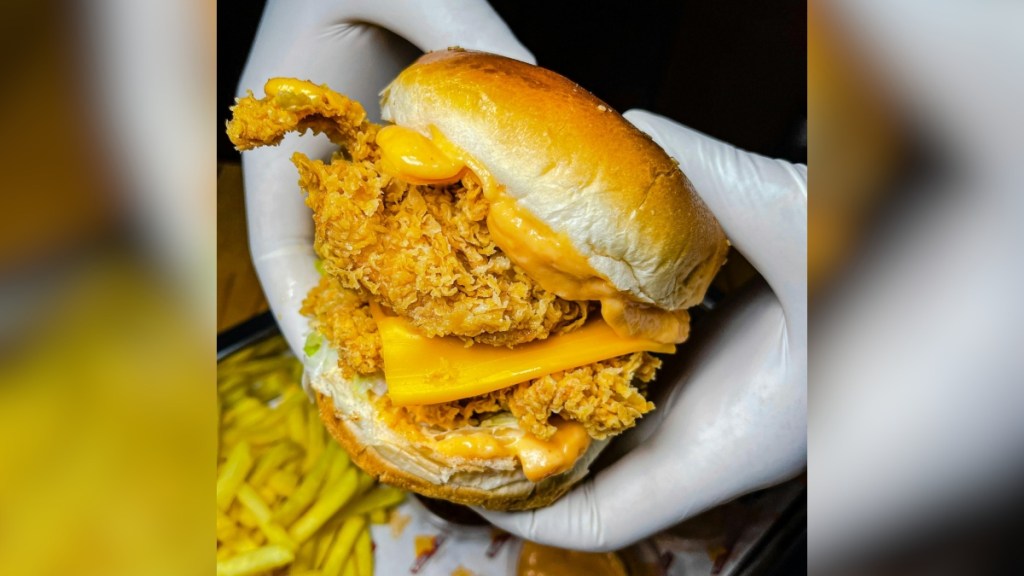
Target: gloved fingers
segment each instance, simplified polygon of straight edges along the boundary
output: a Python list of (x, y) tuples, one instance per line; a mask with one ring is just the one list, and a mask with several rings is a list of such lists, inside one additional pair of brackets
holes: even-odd
[(324, 84), (362, 104), (371, 120), (380, 121), (379, 93), (400, 71), (414, 61), (421, 53), (417, 48), (402, 38), (382, 28), (361, 23), (330, 13), (329, 9), (339, 3), (284, 0), (271, 0), (266, 8), (237, 91), (242, 96), (250, 89), (258, 97), (262, 97), (264, 82), (273, 77), (294, 77)]
[(307, 241), (282, 246), (275, 250), (254, 257), (254, 264), (264, 292), (279, 327), (293, 352), (302, 359), (305, 340), (310, 330), (309, 319), (300, 314), (301, 305), (307, 294), (319, 281), (320, 277), (315, 266), (315, 257), (311, 243)]
[[(272, 0), (268, 4), (244, 73), (239, 85), (239, 95), (250, 89), (258, 97), (262, 97), (265, 80), (277, 76), (297, 77), (328, 85), (362, 103), (371, 119), (379, 119), (379, 91), (402, 69), (419, 55), (419, 50), (398, 36), (374, 26), (345, 24), (326, 20), (322, 2)], [(297, 150), (312, 158), (326, 158), (335, 147), (325, 138), (289, 134), (279, 146), (243, 152), (243, 162), (250, 247), (257, 273), (276, 319), (293, 351), (300, 356), (308, 328), (308, 320), (299, 314), (302, 300), (319, 279), (314, 264), (312, 219), (298, 184), (298, 175), (290, 157)]]
[(245, 152), (242, 157), (250, 251), (262, 286), (277, 321), (294, 352), (300, 355), (308, 327), (308, 321), (298, 313), (303, 297), (319, 278), (314, 266), (313, 237), (313, 224), (310, 211), (304, 201), (304, 196), (298, 185), (298, 174), (288, 154), (288, 150), (298, 150), (314, 156), (332, 147), (325, 137), (311, 138), (300, 138), (295, 134), (288, 134), (280, 147), (258, 149)]
[(641, 130), (647, 133), (677, 160), (701, 197), (718, 219), (733, 245), (755, 266), (779, 297), (792, 323), (802, 325), (806, 323), (807, 180), (806, 166), (791, 164), (743, 151), (665, 118), (642, 110), (630, 110), (623, 115)]
[(409, 2), (401, 0), (335, 0), (337, 14), (378, 25), (394, 32), (405, 38), (425, 52), (456, 46), (495, 53), (533, 64), (536, 60), (531, 52), (517, 40), (506, 24), (485, 0), (438, 0), (430, 2)]
[(258, 96), (265, 79), (276, 76), (292, 76), (327, 84), (362, 103), (373, 120), (379, 119), (378, 94), (398, 72), (419, 56), (421, 50), (434, 50), (456, 45), (493, 52), (533, 63), (535, 58), (516, 38), (490, 6), (482, 0), (444, 0), (414, 3), (392, 0), (271, 0), (267, 5), (238, 90), (240, 96), (250, 89)]
[(571, 549), (596, 551), (603, 550), (612, 550), (622, 547), (618, 541), (610, 543), (606, 540), (604, 532), (609, 522), (601, 515), (600, 504), (594, 496), (594, 483), (592, 479), (577, 486), (550, 507), (518, 512), (500, 512), (477, 508), (476, 511), (495, 526), (526, 539), (544, 544)]
[(782, 308), (772, 292), (763, 285), (724, 311), (688, 367), (675, 384), (658, 380), (656, 386), (676, 385), (657, 409), (665, 413), (653, 432), (625, 456), (548, 508), (518, 513), (481, 512), (488, 520), (505, 529), (538, 542), (578, 549), (607, 550), (623, 547), (724, 501), (798, 474), (806, 462), (806, 374), (801, 366), (794, 366), (782, 342), (786, 327)]

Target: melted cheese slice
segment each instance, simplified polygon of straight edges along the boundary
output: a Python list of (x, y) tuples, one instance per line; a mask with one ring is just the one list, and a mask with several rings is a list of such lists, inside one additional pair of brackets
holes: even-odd
[(457, 457), (486, 459), (513, 456), (519, 460), (525, 475), (531, 482), (536, 482), (571, 469), (575, 463), (587, 450), (591, 441), (585, 429), (581, 424), (552, 417), (551, 423), (558, 429), (549, 440), (541, 440), (528, 433), (509, 442), (504, 442), (493, 435), (485, 433), (477, 433), (454, 436), (438, 442), (435, 447), (439, 453)]
[(512, 349), (479, 344), (467, 347), (461, 340), (453, 337), (430, 338), (421, 334), (407, 321), (399, 317), (385, 315), (376, 304), (371, 306), (382, 341), (382, 351), (389, 397), (396, 406), (441, 403), (479, 395), (556, 372), (639, 351), (670, 353), (675, 352), (675, 346), (639, 337), (621, 337), (604, 321), (596, 318), (574, 332), (520, 345)]

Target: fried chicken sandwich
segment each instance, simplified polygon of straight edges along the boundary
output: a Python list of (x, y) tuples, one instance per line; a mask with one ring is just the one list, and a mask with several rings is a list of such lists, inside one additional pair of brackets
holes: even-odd
[(644, 395), (661, 361), (651, 353), (670, 353), (688, 336), (688, 307), (698, 304), (726, 256), (729, 242), (676, 163), (647, 136), (594, 96), (556, 73), (497, 55), (451, 49), (427, 54), (405, 70), (382, 92), (383, 126), (368, 122), (361, 105), (312, 82), (281, 78), (268, 80), (262, 100), (250, 95), (238, 99), (227, 131), (239, 149), (278, 144), (288, 130), (322, 132), (340, 147), (329, 163), (296, 154), (293, 159), (315, 223), (315, 249), (321, 260), (322, 278), (303, 303), (313, 331), (307, 345), (307, 377), (326, 425), (361, 467), (380, 479), (429, 496), (496, 509), (526, 509), (550, 504), (582, 478), (607, 439), (629, 428), (654, 406)]

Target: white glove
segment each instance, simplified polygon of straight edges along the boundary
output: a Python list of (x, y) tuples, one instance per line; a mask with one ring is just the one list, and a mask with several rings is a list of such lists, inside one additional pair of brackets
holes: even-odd
[[(440, 0), (428, 2), (404, 2), (396, 0), (269, 0), (237, 91), (240, 97), (249, 90), (261, 98), (265, 81), (274, 76), (295, 77), (326, 85), (362, 103), (372, 120), (379, 120), (379, 92), (423, 51), (442, 49), (454, 45), (501, 54), (532, 63), (535, 58), (515, 38), (494, 10), (483, 0)], [(297, 150), (312, 158), (328, 158), (333, 146), (325, 138), (290, 134), (279, 146), (258, 149), (242, 153), (250, 247), (254, 264), (272, 311), (291, 348), (300, 356), (309, 321), (298, 313), (306, 293), (320, 280), (314, 266), (312, 217), (297, 184), (298, 174), (290, 159)]]
[(807, 168), (745, 152), (650, 113), (636, 110), (625, 113), (629, 120), (652, 137), (676, 159), (712, 212), (717, 216), (734, 247), (750, 261), (767, 281), (716, 314), (709, 327), (683, 347), (687, 362), (681, 374), (661, 373), (652, 386), (656, 389), (670, 388), (656, 409), (614, 447), (636, 445), (621, 458), (548, 508), (518, 513), (481, 512), (490, 522), (530, 540), (575, 549), (607, 550), (618, 549), (722, 502), (797, 475), (806, 464), (807, 298), (806, 290)]

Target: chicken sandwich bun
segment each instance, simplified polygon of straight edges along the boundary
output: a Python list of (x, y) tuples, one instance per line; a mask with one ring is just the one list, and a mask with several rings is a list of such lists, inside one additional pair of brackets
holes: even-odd
[(500, 510), (528, 509), (552, 503), (583, 477), (608, 439), (631, 427), (655, 406), (644, 396), (661, 362), (654, 354), (672, 353), (689, 334), (688, 308), (699, 303), (729, 250), (725, 235), (676, 163), (655, 143), (596, 97), (554, 72), (496, 55), (453, 49), (426, 54), (398, 76), (382, 93), (383, 127), (367, 121), (362, 106), (323, 86), (295, 79), (270, 79), (261, 100), (251, 95), (238, 99), (227, 131), (239, 150), (279, 143), (287, 131), (325, 133), (339, 148), (329, 163), (295, 154), (293, 158), (315, 225), (315, 249), (321, 260), (322, 279), (305, 300), (302, 312), (310, 318), (306, 377), (327, 427), (361, 467), (379, 479), (428, 496)]

